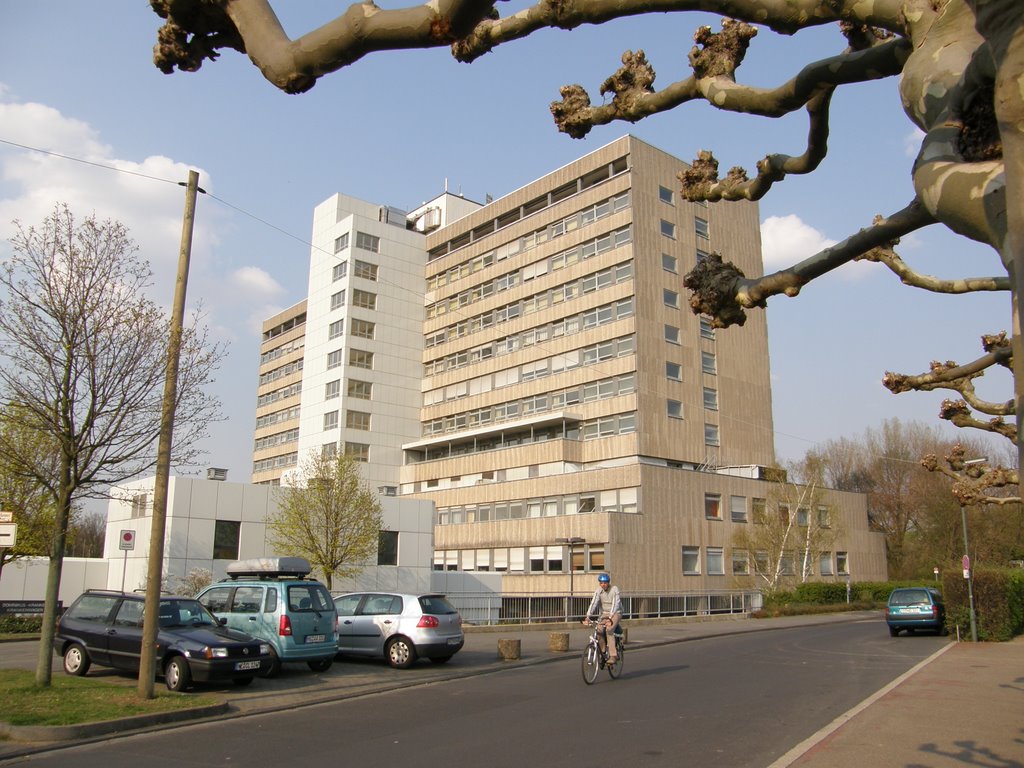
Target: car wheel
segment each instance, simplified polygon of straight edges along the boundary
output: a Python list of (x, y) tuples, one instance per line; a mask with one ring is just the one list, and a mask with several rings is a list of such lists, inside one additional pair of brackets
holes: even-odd
[(890, 636), (895, 637), (899, 636), (899, 629), (895, 627), (890, 626), (889, 629)]
[(84, 676), (90, 667), (91, 661), (87, 652), (83, 646), (77, 643), (73, 643), (66, 649), (63, 659), (63, 664), (64, 670), (67, 674), (77, 676)]
[(941, 636), (948, 636), (949, 630), (947, 626), (943, 623), (938, 630), (938, 634)]
[(412, 666), (416, 659), (416, 652), (414, 647), (408, 639), (401, 637), (391, 638), (385, 648), (385, 655), (390, 665), (395, 668), (402, 669), (406, 669)]
[(234, 684), (238, 687), (244, 687), (248, 686), (253, 682), (254, 678), (253, 676), (248, 676), (244, 677), (234, 678)]
[(307, 663), (310, 669), (315, 672), (323, 672), (329, 670), (333, 663), (333, 657), (328, 657), (326, 658), (309, 661)]
[(452, 657), (452, 655), (446, 655), (444, 656), (440, 656), (430, 657), (430, 661), (436, 664), (443, 664), (449, 661)]
[(182, 692), (187, 691), (191, 684), (191, 672), (186, 659), (181, 656), (174, 656), (167, 664), (164, 671), (165, 683), (169, 690), (177, 692)]
[(279, 657), (275, 649), (271, 645), (270, 649), (269, 662), (265, 668), (261, 669), (260, 676), (264, 678), (273, 678), (280, 672), (281, 664)]

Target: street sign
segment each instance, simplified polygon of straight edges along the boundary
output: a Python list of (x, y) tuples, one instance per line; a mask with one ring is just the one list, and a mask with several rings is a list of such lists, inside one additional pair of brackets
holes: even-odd
[(134, 550), (135, 542), (135, 530), (121, 530), (120, 535), (119, 549), (125, 551)]
[(0, 523), (9, 523), (13, 522), (14, 512), (12, 511), (0, 511)]
[(962, 558), (963, 578), (968, 579), (970, 576), (970, 558), (966, 553)]
[(8, 522), (0, 523), (0, 547), (14, 547), (16, 540), (17, 524)]

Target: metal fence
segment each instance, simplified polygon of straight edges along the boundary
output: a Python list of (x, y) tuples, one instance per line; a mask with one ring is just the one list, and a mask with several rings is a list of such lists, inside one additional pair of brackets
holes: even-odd
[[(467, 624), (480, 625), (522, 624), (582, 621), (592, 598), (588, 596), (560, 594), (468, 592), (450, 592), (446, 596), (458, 610)], [(624, 619), (682, 617), (748, 613), (762, 607), (762, 595), (756, 591), (713, 591), (685, 593), (645, 593), (622, 596)]]

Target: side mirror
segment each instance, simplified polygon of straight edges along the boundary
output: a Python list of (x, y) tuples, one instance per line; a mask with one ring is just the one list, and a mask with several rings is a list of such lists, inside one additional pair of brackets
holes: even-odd
[(217, 621), (220, 626), (226, 626), (228, 620), (224, 617), (216, 617)]

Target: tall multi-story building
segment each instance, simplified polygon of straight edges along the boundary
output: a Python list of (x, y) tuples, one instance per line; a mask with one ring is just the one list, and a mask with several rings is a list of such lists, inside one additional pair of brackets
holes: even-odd
[[(686, 307), (683, 275), (714, 250), (752, 276), (762, 273), (757, 203), (693, 204), (676, 193), (683, 162), (629, 135), (482, 207), (447, 194), (407, 215), (338, 196), (316, 207), (295, 451), (324, 450), (335, 439), (351, 453), (363, 434), (370, 481), (435, 503), (434, 570), (502, 573), (506, 591), (565, 592), (577, 574), (609, 569), (623, 588), (662, 591), (726, 589), (750, 573), (757, 554), (734, 547), (734, 535), (761, 514), (773, 493), (764, 468), (775, 464), (765, 313), (752, 313), (744, 329), (718, 333)], [(886, 578), (882, 537), (868, 531), (864, 498), (830, 491), (815, 500), (816, 516), (843, 532), (834, 551), (819, 554), (815, 577)], [(268, 322), (267, 333), (302, 312), (301, 305)], [(355, 334), (355, 322), (373, 324), (371, 339)], [(352, 380), (373, 388), (353, 398)], [(360, 368), (358, 353), (371, 354), (372, 366)], [(336, 410), (340, 435), (327, 421)], [(576, 578), (576, 591), (592, 585)]]

